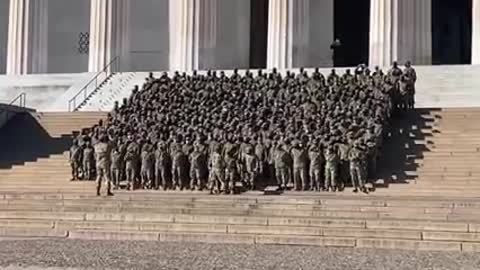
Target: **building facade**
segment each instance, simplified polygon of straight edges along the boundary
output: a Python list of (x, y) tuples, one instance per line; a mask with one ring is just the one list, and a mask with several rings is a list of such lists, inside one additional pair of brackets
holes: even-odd
[[(13, 74), (99, 72), (113, 61), (124, 71), (218, 69), (247, 68), (274, 68), (349, 66), (361, 63), (373, 65), (387, 66), (396, 60), (402, 62), (410, 60), (417, 65), (444, 64), (476, 64), (480, 62), (480, 0), (237, 0), (0, 0), (0, 73)], [(341, 42), (333, 51), (330, 46), (336, 38)]]

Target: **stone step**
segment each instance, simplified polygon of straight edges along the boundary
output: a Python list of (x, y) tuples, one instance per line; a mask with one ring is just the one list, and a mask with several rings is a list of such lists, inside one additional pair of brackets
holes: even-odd
[(422, 214), (431, 215), (435, 219), (444, 220), (446, 215), (478, 215), (480, 208), (467, 208), (461, 207), (455, 208), (392, 206), (377, 207), (375, 206), (357, 206), (353, 205), (333, 206), (324, 205), (318, 206), (306, 205), (302, 208), (297, 205), (288, 205), (266, 204), (253, 206), (248, 204), (201, 204), (183, 203), (164, 205), (149, 203), (145, 203), (119, 204), (115, 203), (109, 204), (94, 204), (86, 202), (71, 202), (67, 203), (46, 201), (45, 202), (39, 201), (30, 202), (26, 201), (9, 201), (8, 203), (0, 204), (0, 210), (7, 211), (39, 211), (62, 212), (94, 212), (117, 213), (158, 213), (181, 214), (198, 214), (221, 215), (241, 215), (304, 216), (308, 217), (323, 216), (331, 216), (331, 212), (345, 212), (345, 215), (354, 216), (353, 212), (362, 213), (366, 213), (366, 215), (358, 214), (359, 217), (372, 216), (385, 216), (407, 214)]
[[(31, 209), (23, 210), (7, 210), (3, 209), (0, 213), (0, 218), (11, 219), (49, 219), (72, 220), (101, 221), (140, 221), (161, 222), (210, 223), (221, 223), (226, 222), (230, 224), (247, 220), (246, 222), (258, 222), (262, 223), (267, 222), (268, 217), (278, 217), (319, 218), (352, 219), (406, 219), (426, 221), (471, 221), (480, 222), (480, 215), (473, 215), (470, 213), (428, 213), (419, 214), (415, 212), (407, 211), (397, 211), (393, 210), (384, 212), (331, 211), (323, 210), (316, 210), (310, 211), (296, 210), (252, 209), (248, 210), (238, 209), (177, 209), (148, 209), (148, 211), (138, 211), (141, 209), (131, 209), (138, 212), (114, 212), (107, 208), (95, 208), (91, 209), (77, 208), (60, 207), (57, 211), (49, 211), (56, 209), (40, 210)], [(213, 219), (209, 222), (207, 219)]]
[[(199, 215), (179, 215), (153, 213), (149, 215), (148, 213), (122, 214), (114, 213), (110, 214), (94, 213), (58, 212), (50, 212), (2, 211), (0, 219), (0, 227), (11, 226), (29, 227), (32, 226), (37, 227), (37, 220), (45, 228), (49, 228), (52, 221), (63, 224), (91, 224), (86, 226), (94, 226), (95, 223), (104, 224), (121, 223), (126, 224), (131, 223), (146, 224), (161, 223), (163, 227), (166, 224), (190, 224), (205, 225), (264, 226), (290, 226), (292, 230), (296, 227), (323, 228), (347, 228), (361, 230), (402, 230), (456, 232), (467, 233), (477, 233), (479, 228), (478, 223), (449, 221), (386, 219), (348, 219), (309, 217), (243, 216)], [(27, 222), (22, 225), (18, 225), (22, 220)]]

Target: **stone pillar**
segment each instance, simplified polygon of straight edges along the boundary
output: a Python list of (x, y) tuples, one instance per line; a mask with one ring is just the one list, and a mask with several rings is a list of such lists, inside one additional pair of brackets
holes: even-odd
[(472, 49), (471, 64), (480, 64), (480, 0), (473, 0), (472, 17)]
[(310, 26), (310, 0), (270, 0), (269, 3), (267, 61), (267, 68), (272, 68), (276, 67), (280, 69), (291, 68), (295, 66), (302, 66), (308, 62), (308, 54)]
[(194, 36), (195, 34), (194, 43), (194, 66), (193, 64), (194, 69), (211, 69), (215, 68), (216, 62), (217, 31), (217, 0), (195, 0), (195, 23)]
[(404, 62), (410, 59), (413, 64), (421, 64), (426, 65), (431, 64), (432, 46), (431, 15), (431, 0), (371, 0), (370, 17), (370, 43), (369, 64), (372, 66), (376, 65), (383, 66), (390, 66), (393, 61), (397, 61)]
[(169, 46), (170, 50), (169, 55), (169, 64), (170, 70), (176, 70), (183, 71), (192, 70), (194, 66), (193, 56), (194, 52), (194, 14), (195, 0), (169, 0)]
[(293, 62), (292, 55), (292, 46), (291, 42), (292, 38), (292, 30), (289, 23), (289, 0), (269, 0), (268, 23), (267, 65), (269, 69), (276, 67), (276, 68), (283, 69), (292, 67)]
[(207, 69), (213, 67), (215, 63), (216, 33), (217, 25), (217, 0), (169, 0), (169, 24), (170, 52), (169, 61), (170, 70), (189, 71), (196, 69)]
[(290, 9), (292, 21), (291, 27), (293, 32), (292, 39), (292, 67), (300, 67), (305, 66), (309, 61), (310, 37), (310, 4), (310, 0), (295, 0), (293, 4)]
[[(129, 28), (130, 0), (91, 0), (90, 27), (89, 62), (89, 72), (97, 72), (102, 70), (118, 56), (120, 65), (128, 67), (129, 47)], [(112, 66), (107, 69), (110, 71), (116, 67)]]
[(48, 39), (48, 0), (10, 0), (9, 11), (9, 17), (7, 55), (7, 66), (6, 73), (10, 75), (16, 75), (32, 73), (47, 73)]

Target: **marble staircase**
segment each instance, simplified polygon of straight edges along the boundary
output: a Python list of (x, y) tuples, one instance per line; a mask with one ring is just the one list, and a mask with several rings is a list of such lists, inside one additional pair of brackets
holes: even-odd
[[(22, 115), (0, 130), (2, 146), (10, 155), (2, 156), (0, 171), (0, 237), (58, 237), (76, 239), (99, 239), (261, 244), (313, 245), (358, 248), (386, 248), (419, 250), (480, 251), (480, 170), (477, 163), (480, 154), (477, 144), (480, 140), (479, 108), (459, 108), (455, 109), (417, 109), (398, 117), (391, 127), (379, 165), (379, 187), (370, 194), (353, 194), (349, 188), (342, 193), (287, 192), (280, 196), (265, 196), (260, 192), (251, 192), (234, 196), (212, 196), (203, 192), (117, 191), (113, 197), (94, 197), (94, 183), (89, 181), (71, 182), (67, 151), (72, 131), (93, 125), (106, 114), (101, 112), (51, 113)], [(23, 136), (18, 130), (25, 130), (28, 135)]]

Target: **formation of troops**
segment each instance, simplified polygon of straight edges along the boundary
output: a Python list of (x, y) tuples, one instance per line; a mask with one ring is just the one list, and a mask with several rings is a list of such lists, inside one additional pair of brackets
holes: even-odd
[(302, 67), (297, 74), (289, 70), (283, 75), (275, 69), (268, 73), (259, 70), (254, 74), (248, 70), (241, 76), (236, 69), (229, 77), (223, 72), (209, 71), (205, 74), (175, 72), (171, 77), (166, 73), (155, 79), (151, 73), (141, 88), (136, 87), (128, 99), (124, 99), (121, 105), (117, 103), (107, 118), (90, 129), (86, 129), (74, 139), (70, 152), (73, 180), (97, 180), (97, 195), (100, 195), (102, 181), (106, 183), (108, 195), (112, 195), (111, 188), (144, 189), (208, 190), (212, 193), (231, 193), (235, 190), (252, 190), (274, 185), (284, 190), (339, 191), (351, 185), (354, 192), (368, 192), (365, 184), (376, 176), (376, 165), (382, 147), (385, 129), (393, 113), (414, 107), (416, 72), (408, 61), (403, 69), (396, 64), (385, 74), (377, 66), (372, 73), (364, 64), (339, 76), (334, 69), (326, 77), (317, 70), (309, 74)]

